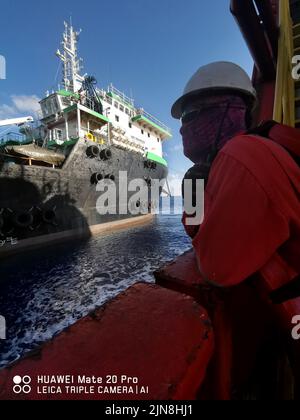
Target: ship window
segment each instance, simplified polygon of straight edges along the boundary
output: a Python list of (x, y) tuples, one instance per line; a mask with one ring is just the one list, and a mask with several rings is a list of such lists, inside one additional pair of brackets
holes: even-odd
[(129, 123), (129, 128), (132, 128), (132, 123)]
[(115, 118), (116, 122), (120, 122), (118, 121), (120, 120), (118, 115), (115, 115)]
[(111, 97), (107, 96), (106, 95), (106, 101), (111, 105), (112, 105), (112, 101), (113, 102)]
[(56, 140), (62, 140), (62, 130), (60, 129), (56, 129)]
[(58, 128), (56, 128), (53, 133), (53, 140), (62, 140), (62, 130)]
[(128, 116), (130, 113), (128, 108), (125, 108), (125, 112)]
[(57, 113), (59, 109), (59, 107), (58, 102), (56, 97), (54, 97), (52, 101), (52, 108), (55, 114), (56, 113)]
[(49, 99), (45, 104), (45, 106), (46, 114), (49, 115), (51, 114), (51, 105)]
[(157, 141), (160, 142), (160, 138), (157, 138)]
[(64, 106), (69, 106), (70, 104), (70, 99), (67, 97), (61, 97), (62, 103)]
[(47, 114), (47, 110), (45, 104), (42, 104), (41, 106), (42, 108), (43, 116), (46, 116)]
[(148, 138), (150, 138), (150, 133), (148, 133)]
[(142, 128), (141, 130), (141, 134), (144, 134), (144, 130)]
[(124, 106), (122, 105), (120, 105), (119, 109), (123, 112), (124, 112)]
[(118, 110), (118, 102), (114, 102), (115, 109), (116, 107)]

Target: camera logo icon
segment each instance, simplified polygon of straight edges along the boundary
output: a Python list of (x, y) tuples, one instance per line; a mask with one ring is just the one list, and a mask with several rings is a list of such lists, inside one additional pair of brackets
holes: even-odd
[(13, 392), (16, 394), (22, 394), (20, 393), (29, 394), (31, 391), (31, 385), (30, 387), (31, 380), (30, 376), (22, 376), (24, 377), (18, 376), (14, 376), (13, 381), (14, 385), (13, 388)]

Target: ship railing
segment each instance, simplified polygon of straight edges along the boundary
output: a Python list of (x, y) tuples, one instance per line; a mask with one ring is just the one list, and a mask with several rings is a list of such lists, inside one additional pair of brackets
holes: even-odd
[(99, 104), (98, 104), (93, 100), (89, 98), (85, 98), (84, 102), (81, 104), (85, 106), (89, 109), (93, 111), (96, 111), (97, 113), (97, 106), (99, 106)]
[(103, 89), (101, 89), (97, 88), (96, 91), (99, 96), (103, 99), (105, 99), (106, 95), (106, 91)]
[(137, 114), (137, 115), (141, 115), (145, 117), (152, 122), (160, 127), (166, 131), (171, 134), (171, 130), (168, 126), (163, 123), (158, 119), (149, 113), (144, 110), (143, 108), (140, 108), (136, 110)]
[(134, 100), (126, 95), (122, 92), (116, 88), (111, 84), (110, 84), (108, 88), (108, 92), (109, 92), (117, 96), (121, 99), (124, 104), (129, 106), (134, 107)]
[(89, 98), (85, 98), (83, 105), (90, 109), (91, 110), (93, 110), (94, 112), (95, 108), (95, 102)]

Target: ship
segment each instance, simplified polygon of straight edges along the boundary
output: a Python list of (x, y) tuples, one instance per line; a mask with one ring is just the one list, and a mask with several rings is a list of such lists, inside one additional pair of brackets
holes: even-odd
[[(254, 400), (271, 401), (300, 399), (300, 366), (299, 362), (300, 338), (292, 333), (292, 327), (299, 331), (297, 324), (292, 321), (300, 306), (299, 287), (289, 288), (281, 287), (281, 300), (273, 299), (268, 290), (256, 276), (233, 287), (221, 288), (210, 285), (199, 276), (198, 263), (194, 251), (190, 250), (155, 272), (156, 284), (137, 283), (102, 307), (97, 309), (24, 358), (0, 372), (0, 400), (57, 400), (119, 400), (118, 405), (127, 400), (172, 401), (154, 406), (165, 413), (185, 415), (191, 409), (196, 410), (203, 405), (193, 402), (221, 400), (245, 401)], [(231, 10), (250, 49), (255, 65), (253, 81), (259, 93), (259, 100), (255, 124), (261, 119), (274, 120), (294, 128), (300, 128), (299, 90), (300, 80), (292, 80), (292, 56), (300, 49), (300, 0), (281, 1), (275, 0), (230, 0)], [(119, 394), (105, 395), (102, 391), (88, 394), (50, 393), (41, 394), (37, 392), (41, 373), (62, 376), (67, 372), (75, 377), (83, 371), (111, 381), (113, 371), (115, 388), (122, 389)], [(122, 385), (127, 384), (129, 379), (125, 374), (136, 375), (137, 382), (149, 385), (149, 393), (129, 395)], [(192, 401), (186, 405), (181, 401)]]
[[(23, 249), (88, 235), (110, 226), (124, 225), (152, 215), (159, 204), (159, 196), (163, 190), (163, 185), (168, 173), (168, 165), (163, 156), (163, 142), (172, 137), (171, 130), (155, 117), (136, 105), (134, 100), (111, 84), (107, 89), (99, 88), (94, 76), (82, 75), (83, 61), (78, 55), (78, 43), (80, 32), (76, 31), (71, 24), (64, 22), (65, 27), (61, 48), (56, 53), (62, 64), (62, 82), (56, 91), (48, 92), (40, 102), (40, 110), (35, 121), (32, 117), (14, 120), (21, 123), (18, 133), (10, 133), (0, 138), (0, 256)], [(116, 202), (115, 211), (108, 207), (99, 211), (99, 182), (112, 181), (116, 187)], [(148, 191), (147, 199), (134, 201), (135, 191), (130, 191), (121, 198), (119, 192), (136, 179), (143, 181)], [(159, 182), (158, 200), (153, 198), (150, 192), (154, 180)], [(7, 125), (12, 121), (8, 121), (0, 122), (1, 126)]]

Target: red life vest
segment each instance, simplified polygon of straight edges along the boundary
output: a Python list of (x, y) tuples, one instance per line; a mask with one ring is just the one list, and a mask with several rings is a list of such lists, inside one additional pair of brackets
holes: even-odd
[(268, 139), (254, 134), (246, 134), (238, 135), (227, 143), (219, 153), (212, 166), (205, 194), (205, 216), (203, 224), (197, 229), (192, 231), (186, 228), (193, 238), (193, 244), (202, 272), (208, 280), (221, 286), (235, 286), (254, 274), (259, 273), (265, 281), (270, 291), (278, 289), (300, 275), (300, 168), (291, 156), (300, 156), (300, 132), (293, 128), (277, 124), (269, 130)]

